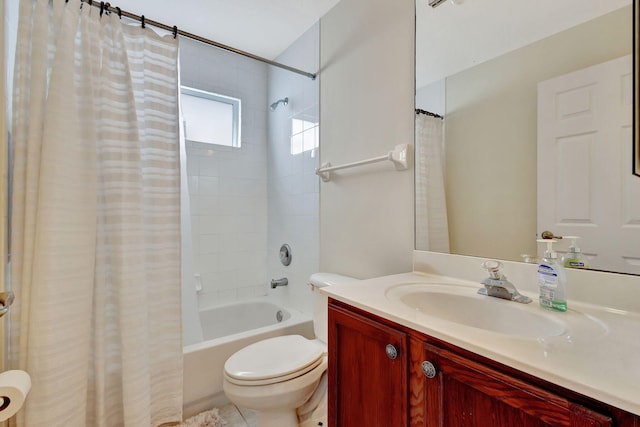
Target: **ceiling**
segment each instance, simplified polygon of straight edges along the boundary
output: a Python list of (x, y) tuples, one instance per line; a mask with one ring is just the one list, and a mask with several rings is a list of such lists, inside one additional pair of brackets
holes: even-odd
[(435, 8), (429, 7), (427, 0), (416, 0), (416, 87), (420, 88), (430, 83), (454, 74), (470, 67), (559, 32), (624, 6), (631, 4), (631, 0), (457, 0), (458, 5), (448, 1)]
[(143, 15), (147, 18), (171, 26), (175, 25), (180, 29), (223, 44), (269, 59), (274, 59), (333, 7), (340, 0), (163, 0), (114, 0), (112, 5), (137, 15)]

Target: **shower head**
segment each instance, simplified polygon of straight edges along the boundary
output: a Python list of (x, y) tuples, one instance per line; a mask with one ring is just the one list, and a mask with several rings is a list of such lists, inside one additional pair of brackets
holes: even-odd
[(287, 106), (289, 101), (288, 97), (285, 97), (285, 98), (277, 100), (277, 101), (271, 104), (269, 108), (271, 111), (275, 111), (279, 104), (281, 103), (285, 106)]

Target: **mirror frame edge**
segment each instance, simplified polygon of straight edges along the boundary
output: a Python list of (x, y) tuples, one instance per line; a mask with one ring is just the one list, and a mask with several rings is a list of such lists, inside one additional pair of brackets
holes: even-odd
[(633, 32), (634, 36), (633, 41), (633, 53), (634, 57), (633, 66), (633, 105), (634, 109), (633, 120), (633, 160), (632, 173), (640, 178), (640, 101), (638, 93), (640, 89), (640, 37), (639, 33), (640, 29), (640, 0), (633, 0)]

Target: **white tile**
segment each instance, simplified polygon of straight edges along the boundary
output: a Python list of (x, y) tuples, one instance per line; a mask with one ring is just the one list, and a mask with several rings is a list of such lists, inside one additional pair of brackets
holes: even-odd
[(189, 203), (190, 215), (195, 216), (195, 215), (199, 215), (199, 198), (196, 196), (191, 196), (189, 199)]
[(199, 160), (198, 156), (196, 156), (188, 154), (187, 157), (187, 176), (198, 176), (199, 174)]
[(221, 200), (220, 202), (217, 196), (199, 196), (198, 201), (197, 209), (198, 209), (197, 213), (200, 215), (215, 215), (219, 214), (221, 210), (220, 206)]
[(238, 282), (241, 283), (246, 284), (246, 286), (254, 286), (263, 287), (267, 285), (270, 279), (265, 271), (261, 271), (261, 269), (253, 269), (248, 268), (238, 271)]
[(267, 220), (266, 215), (257, 213), (247, 214), (239, 215), (235, 217), (237, 229), (244, 231), (248, 233), (255, 233), (260, 232), (266, 234), (267, 230)]
[(254, 292), (252, 287), (242, 287), (237, 289), (237, 296), (239, 300), (253, 298), (254, 296)]
[(223, 289), (219, 291), (218, 290), (216, 303), (219, 304), (224, 304), (233, 302), (237, 300), (237, 293), (235, 288), (226, 288), (228, 289)]
[(314, 171), (310, 173), (303, 173), (302, 177), (303, 187), (302, 192), (308, 194), (319, 194), (320, 177), (315, 174), (315, 168)]
[(254, 232), (239, 232), (237, 235), (237, 241), (238, 249), (242, 251), (253, 250), (260, 247), (266, 239), (266, 235), (262, 233)]
[(199, 177), (199, 195), (207, 197), (208, 196), (214, 196), (218, 195), (219, 191), (219, 182), (223, 178), (206, 176), (201, 176), (203, 177)]
[(290, 159), (291, 165), (290, 174), (294, 176), (301, 175), (303, 170), (303, 164), (304, 160), (302, 152), (301, 154), (292, 155)]
[(199, 185), (198, 187), (199, 181), (199, 177), (197, 176), (188, 176), (187, 178), (188, 190), (190, 195), (197, 195), (198, 193)]
[(289, 196), (292, 192), (292, 180), (287, 176), (282, 176), (273, 180), (274, 188), (274, 195), (278, 195)]
[(288, 179), (291, 183), (291, 195), (300, 195), (303, 193), (304, 189), (304, 184), (303, 175), (304, 174), (300, 173), (299, 174), (293, 175)]
[(198, 215), (199, 227), (199, 233), (204, 235), (205, 234), (213, 234), (220, 233), (223, 229), (223, 223), (220, 222), (224, 218), (219, 215)]
[(237, 270), (229, 270), (227, 271), (221, 271), (214, 273), (208, 273), (202, 275), (203, 284), (203, 288), (209, 290), (226, 291), (234, 289), (237, 287)]
[(303, 168), (303, 172), (307, 174), (310, 173), (315, 173), (315, 169), (319, 166), (319, 157), (317, 154), (317, 147), (316, 149), (307, 151), (304, 152)]
[(198, 306), (200, 310), (204, 307), (208, 307), (213, 305), (218, 304), (219, 298), (219, 292), (212, 290), (206, 290), (204, 289), (198, 293)]
[(221, 270), (219, 254), (215, 253), (208, 253), (206, 254), (200, 253), (195, 256), (195, 267), (198, 272), (202, 274), (215, 273), (219, 272)]
[(202, 254), (214, 254), (220, 252), (221, 248), (221, 244), (219, 236), (216, 234), (211, 234), (207, 235), (202, 235), (198, 236), (199, 246), (199, 252)]
[(218, 163), (217, 158), (211, 157), (199, 157), (199, 176), (208, 176), (210, 177), (219, 176), (221, 172), (221, 169)]
[[(240, 250), (239, 246), (238, 237), (238, 233), (235, 229), (231, 228), (229, 229), (217, 234), (219, 242), (220, 253), (226, 253), (224, 254), (234, 253)], [(229, 256), (228, 254), (224, 256)], [(222, 263), (223, 265), (226, 263)]]

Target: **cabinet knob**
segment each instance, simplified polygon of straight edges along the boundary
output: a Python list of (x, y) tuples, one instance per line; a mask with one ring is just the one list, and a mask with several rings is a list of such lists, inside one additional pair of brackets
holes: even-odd
[(386, 353), (389, 358), (393, 360), (395, 360), (398, 356), (398, 352), (396, 348), (391, 344), (387, 344), (386, 347)]
[(427, 361), (423, 361), (421, 366), (423, 372), (426, 377), (431, 379), (435, 377), (437, 372), (435, 367), (431, 362)]

